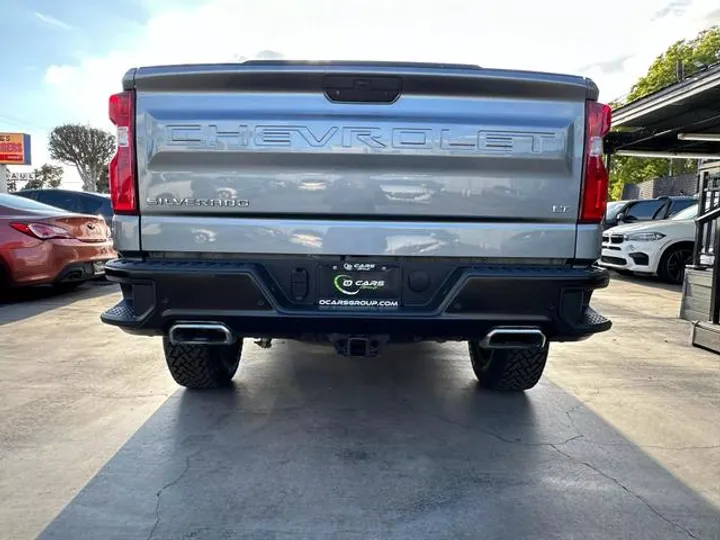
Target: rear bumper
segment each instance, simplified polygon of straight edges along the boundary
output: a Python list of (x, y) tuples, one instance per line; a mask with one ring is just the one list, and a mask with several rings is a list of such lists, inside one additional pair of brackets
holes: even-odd
[(97, 260), (94, 261), (78, 263), (74, 263), (67, 266), (59, 273), (55, 280), (56, 283), (64, 283), (90, 280), (104, 276), (104, 268), (105, 260)]
[(87, 243), (76, 240), (63, 240), (42, 241), (33, 246), (11, 250), (7, 261), (10, 271), (11, 282), (13, 286), (39, 285), (56, 283), (68, 281), (81, 281), (98, 276), (94, 271), (93, 263), (109, 261), (117, 256), (111, 242)]
[(314, 278), (309, 278), (304, 299), (293, 298), (293, 278), (284, 278), (303, 267), (311, 277), (320, 263), (315, 259), (279, 260), (241, 262), (113, 260), (106, 267), (107, 279), (121, 284), (124, 300), (101, 315), (102, 321), (136, 334), (163, 335), (177, 321), (220, 321), (240, 336), (309, 339), (326, 334), (383, 335), (399, 341), (456, 339), (461, 340), (482, 338), (495, 326), (531, 326), (540, 328), (550, 340), (563, 341), (579, 340), (610, 328), (611, 322), (588, 307), (592, 291), (608, 285), (607, 271), (597, 268), (490, 266), (465, 265), (449, 260), (418, 262), (410, 259), (401, 262), (403, 281), (418, 267), (427, 268), (434, 284), (422, 298), (403, 285), (399, 308), (392, 310), (355, 309), (349, 310), (326, 309), (316, 306), (318, 293)]

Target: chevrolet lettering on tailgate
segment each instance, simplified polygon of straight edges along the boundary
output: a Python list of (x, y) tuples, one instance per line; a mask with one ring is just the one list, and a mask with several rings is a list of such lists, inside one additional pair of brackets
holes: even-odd
[(227, 122), (202, 125), (165, 125), (165, 142), (168, 146), (177, 145), (206, 150), (307, 148), (312, 149), (335, 148), (376, 150), (397, 150), (463, 152), (492, 155), (502, 154), (517, 155), (557, 154), (565, 151), (565, 135), (563, 130), (538, 129), (534, 130), (499, 130), (446, 127), (387, 128), (370, 126), (363, 127), (334, 125), (328, 126), (272, 124), (255, 125)]

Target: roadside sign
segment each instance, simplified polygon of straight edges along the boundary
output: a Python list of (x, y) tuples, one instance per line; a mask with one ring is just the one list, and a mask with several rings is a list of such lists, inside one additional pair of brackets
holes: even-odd
[(0, 165), (31, 165), (31, 144), (30, 135), (21, 133), (8, 133), (0, 132)]
[(33, 180), (35, 180), (36, 176), (34, 172), (8, 172), (7, 178), (9, 182), (27, 182)]

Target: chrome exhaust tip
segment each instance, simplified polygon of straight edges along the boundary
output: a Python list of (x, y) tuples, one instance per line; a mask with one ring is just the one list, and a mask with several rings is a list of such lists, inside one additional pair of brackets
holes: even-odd
[(183, 322), (174, 324), (168, 332), (168, 338), (171, 343), (175, 345), (229, 345), (235, 342), (236, 338), (232, 331), (225, 324), (214, 322)]
[(546, 341), (546, 337), (540, 329), (529, 327), (499, 327), (491, 329), (480, 344), (481, 347), (491, 349), (541, 348), (545, 347)]

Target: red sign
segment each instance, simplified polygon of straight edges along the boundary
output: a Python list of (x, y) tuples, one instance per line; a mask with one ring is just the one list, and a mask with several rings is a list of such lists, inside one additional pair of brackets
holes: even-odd
[(30, 140), (30, 135), (19, 133), (0, 133), (0, 165), (31, 165)]

